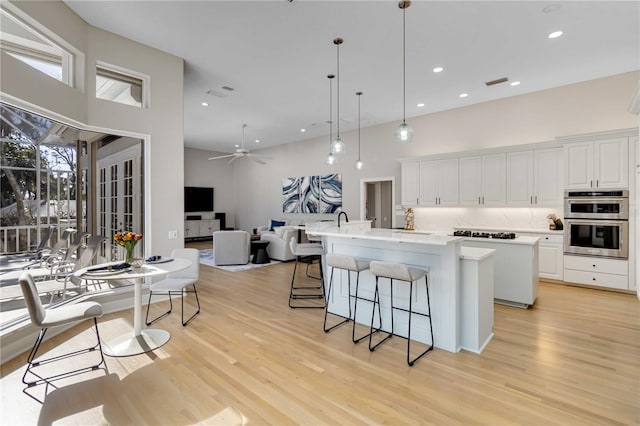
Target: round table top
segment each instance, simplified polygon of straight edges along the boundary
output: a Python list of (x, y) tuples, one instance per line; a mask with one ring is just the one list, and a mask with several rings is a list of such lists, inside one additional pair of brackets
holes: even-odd
[(257, 248), (265, 248), (270, 243), (269, 241), (259, 240), (254, 240), (256, 241), (251, 241), (251, 245), (256, 247)]
[(86, 268), (82, 268), (72, 274), (81, 279), (119, 280), (124, 279), (133, 279), (142, 278), (166, 274), (168, 273), (185, 269), (191, 266), (192, 262), (186, 259), (176, 258), (170, 261), (161, 263), (149, 264), (145, 263), (139, 268), (130, 267), (124, 270), (109, 270), (90, 272), (89, 270), (121, 264), (124, 262), (111, 262), (102, 264), (92, 265)]

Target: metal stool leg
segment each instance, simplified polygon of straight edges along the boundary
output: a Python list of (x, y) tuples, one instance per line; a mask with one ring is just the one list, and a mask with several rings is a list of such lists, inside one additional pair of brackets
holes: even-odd
[(380, 277), (376, 276), (376, 282), (374, 296), (374, 303), (372, 311), (372, 317), (370, 330), (369, 337), (369, 350), (373, 351), (379, 346), (393, 336), (393, 307), (392, 305), (391, 318), (391, 322), (392, 326), (391, 333), (387, 333), (385, 337), (374, 345), (372, 347), (372, 338), (374, 333), (373, 328), (374, 319), (375, 313), (375, 304), (378, 303), (379, 319), (380, 328), (376, 331), (382, 331), (382, 321), (380, 307), (379, 285), (378, 284), (379, 278)]
[[(329, 306), (329, 302), (331, 298), (332, 291), (333, 285), (333, 280), (334, 270), (337, 268), (332, 268), (330, 276), (329, 287), (328, 286), (327, 298), (325, 302), (324, 328), (325, 333), (330, 331), (341, 325), (342, 325), (350, 321), (352, 316), (351, 303), (351, 295), (350, 291), (351, 287), (351, 283), (350, 279), (351, 275), (351, 271), (347, 270), (348, 278), (348, 287), (349, 295), (348, 299), (349, 307), (349, 316), (345, 317), (341, 315), (335, 314), (331, 314), (345, 319), (328, 328), (327, 327), (327, 317)], [(359, 271), (358, 276), (359, 278)]]
[[(300, 256), (296, 256), (293, 273), (291, 281), (291, 286), (288, 304), (290, 308), (298, 309), (299, 308), (320, 309), (324, 309), (326, 305), (325, 297), (323, 269), (321, 262), (319, 263), (320, 267), (320, 286), (304, 286), (296, 287), (295, 283), (298, 261)], [(315, 306), (313, 305), (309, 306), (299, 305), (292, 305), (292, 301), (299, 299), (323, 299), (323, 304)], [(295, 293), (295, 290), (299, 290), (301, 289), (313, 289), (320, 290), (322, 294), (303, 294)]]
[(409, 319), (408, 323), (409, 325), (407, 343), (407, 362), (409, 366), (413, 366), (416, 361), (420, 358), (425, 355), (434, 348), (433, 333), (432, 322), (431, 317), (429, 297), (428, 286), (428, 279), (426, 274), (425, 277), (425, 283), (427, 299), (427, 315), (426, 315), (429, 319), (431, 338), (431, 345), (424, 351), (413, 359), (410, 358), (411, 336), (411, 321), (413, 314), (412, 306), (412, 302), (413, 280), (410, 284), (409, 305)]

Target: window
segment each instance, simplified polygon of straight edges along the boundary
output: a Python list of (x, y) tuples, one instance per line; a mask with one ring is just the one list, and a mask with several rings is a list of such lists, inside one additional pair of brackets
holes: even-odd
[(101, 65), (96, 66), (96, 97), (102, 99), (143, 108), (143, 91), (145, 87), (144, 78), (124, 73), (118, 70)]
[(3, 8), (0, 8), (0, 48), (6, 53), (35, 69), (59, 81), (71, 86), (73, 82), (72, 73), (74, 56), (41, 32), (32, 27)]

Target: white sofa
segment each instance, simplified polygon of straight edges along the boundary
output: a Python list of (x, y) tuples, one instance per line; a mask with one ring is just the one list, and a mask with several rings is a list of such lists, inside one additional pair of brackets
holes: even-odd
[(250, 233), (240, 230), (234, 231), (217, 231), (213, 233), (214, 261), (215, 265), (225, 265), (248, 264), (250, 255)]
[[(287, 261), (295, 259), (296, 256), (291, 252), (289, 242), (292, 237), (298, 238), (298, 229), (288, 226), (281, 227), (276, 227), (273, 232), (267, 232), (261, 233), (261, 240), (270, 242), (266, 249), (268, 254), (271, 259), (283, 261)], [(308, 242), (306, 235), (302, 230), (301, 233), (301, 242)]]

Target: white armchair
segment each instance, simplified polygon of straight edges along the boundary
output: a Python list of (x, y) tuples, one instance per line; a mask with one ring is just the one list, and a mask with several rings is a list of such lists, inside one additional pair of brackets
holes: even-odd
[(225, 265), (246, 264), (249, 262), (250, 250), (250, 236), (248, 232), (239, 230), (233, 231), (217, 231), (213, 233), (214, 261), (215, 265)]
[[(289, 241), (293, 236), (297, 241), (299, 232), (297, 228), (286, 226), (274, 228), (274, 233), (265, 233), (261, 234), (261, 240), (270, 242), (266, 249), (269, 256), (272, 259), (283, 261), (287, 261), (295, 259), (295, 257), (290, 248)], [(301, 232), (301, 242), (307, 242), (306, 236), (305, 232)]]

